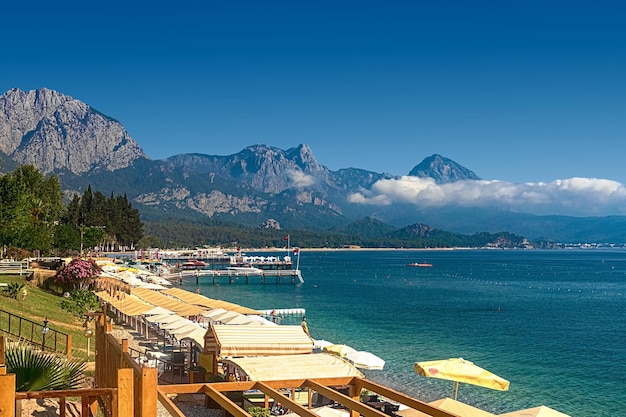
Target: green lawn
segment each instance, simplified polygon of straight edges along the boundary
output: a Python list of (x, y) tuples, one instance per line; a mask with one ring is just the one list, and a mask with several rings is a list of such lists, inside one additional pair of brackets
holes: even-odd
[[(71, 314), (61, 309), (60, 304), (63, 298), (53, 293), (47, 292), (37, 287), (31, 286), (23, 277), (12, 275), (0, 275), (0, 283), (21, 282), (26, 283), (27, 296), (22, 300), (17, 300), (6, 296), (0, 295), (0, 310), (8, 311), (10, 313), (39, 323), (43, 323), (44, 319), (48, 318), (48, 328), (72, 335), (72, 357), (81, 358), (86, 358), (87, 354), (87, 340), (83, 332), (83, 324), (84, 320), (80, 320)], [(0, 312), (0, 330), (7, 328), (7, 315)], [(94, 340), (91, 340), (90, 355), (90, 360), (93, 360), (94, 350)]]

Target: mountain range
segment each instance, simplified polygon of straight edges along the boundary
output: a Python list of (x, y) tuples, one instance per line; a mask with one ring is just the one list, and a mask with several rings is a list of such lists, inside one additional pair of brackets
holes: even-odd
[[(210, 218), (252, 226), (277, 227), (292, 229), (322, 230), (339, 229), (367, 216), (395, 228), (417, 223), (456, 233), (510, 232), (535, 240), (566, 242), (622, 243), (626, 241), (626, 216), (596, 217), (541, 216), (495, 208), (463, 208), (451, 205), (433, 208), (420, 207), (410, 203), (383, 205), (361, 204), (355, 197), (386, 180), (394, 180), (394, 175), (347, 167), (333, 172), (317, 161), (311, 148), (304, 144), (285, 150), (261, 144), (250, 146), (233, 155), (182, 154), (159, 160), (152, 160), (119, 122), (75, 98), (44, 88), (27, 92), (13, 88), (0, 96), (0, 172), (9, 172), (21, 164), (33, 164), (43, 173), (58, 175), (66, 195), (81, 194), (89, 186), (104, 193), (125, 194), (141, 212), (143, 220), (157, 220), (174, 216), (185, 216), (190, 219)], [(406, 176), (418, 178), (428, 178), (438, 185), (480, 179), (474, 172), (441, 155), (432, 155), (419, 162)]]

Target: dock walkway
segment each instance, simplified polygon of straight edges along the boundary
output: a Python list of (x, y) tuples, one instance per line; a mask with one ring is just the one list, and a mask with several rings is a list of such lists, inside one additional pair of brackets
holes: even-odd
[(267, 284), (267, 278), (274, 278), (276, 284), (281, 284), (287, 277), (290, 283), (295, 284), (300, 283), (304, 283), (300, 269), (290, 270), (265, 270), (245, 271), (233, 269), (217, 270), (206, 270), (198, 269), (196, 270), (185, 270), (170, 274), (164, 275), (162, 277), (169, 280), (183, 279), (192, 277), (196, 278), (196, 284), (200, 283), (200, 280), (205, 281), (205, 278), (210, 278), (213, 285), (218, 284), (222, 281), (226, 280), (228, 284), (232, 284), (238, 281), (242, 278), (245, 280), (245, 284), (249, 284), (251, 280), (256, 281), (262, 284)]

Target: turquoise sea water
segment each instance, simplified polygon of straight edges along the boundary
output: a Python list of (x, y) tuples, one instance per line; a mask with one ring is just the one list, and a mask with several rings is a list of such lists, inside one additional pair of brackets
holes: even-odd
[[(243, 283), (243, 278), (231, 285), (224, 282), (217, 286), (201, 282), (199, 287), (202, 294), (259, 309), (305, 308), (310, 331), (314, 339), (324, 339), (372, 352), (386, 360), (384, 371), (367, 371), (365, 377), (424, 401), (430, 401), (452, 395), (452, 382), (421, 377), (412, 370), (415, 361), (462, 357), (510, 381), (510, 390), (504, 392), (463, 384), (459, 388), (459, 400), (497, 414), (540, 405), (545, 405), (574, 416), (626, 416), (626, 250), (539, 251), (471, 250), (427, 251), (390, 250), (386, 251), (302, 251), (300, 263), (305, 284), (297, 284)], [(406, 267), (409, 262), (427, 262), (434, 265), (429, 268)], [(196, 291), (194, 279), (183, 283), (183, 288)], [(298, 324), (301, 317), (285, 317), (285, 323)]]

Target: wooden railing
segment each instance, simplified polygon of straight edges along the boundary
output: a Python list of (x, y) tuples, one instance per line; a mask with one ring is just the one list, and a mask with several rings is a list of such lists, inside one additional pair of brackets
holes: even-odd
[[(261, 407), (269, 408), (271, 403), (278, 402), (287, 409), (303, 417), (320, 417), (311, 410), (313, 391), (332, 401), (335, 406), (349, 411), (351, 417), (390, 417), (384, 411), (366, 403), (360, 401), (360, 393), (364, 389), (382, 396), (419, 412), (420, 415), (436, 417), (459, 417), (455, 414), (451, 413), (365, 379), (354, 377), (284, 380), (262, 382), (258, 381), (224, 382), (197, 384), (165, 385), (158, 386), (159, 401), (173, 417), (186, 417), (180, 409), (169, 397), (170, 395), (191, 394), (205, 394), (205, 407), (215, 409), (223, 409), (230, 415), (234, 417), (251, 417), (240, 402), (232, 400), (228, 394), (236, 392), (241, 393), (252, 390), (260, 391), (264, 397)], [(302, 404), (296, 397), (296, 389), (306, 390), (307, 404)]]
[(24, 261), (19, 262), (0, 262), (0, 274), (8, 274), (21, 275), (33, 273), (33, 269), (28, 268), (28, 263)]
[[(132, 371), (128, 369), (119, 369), (116, 388), (100, 388), (64, 390), (16, 392), (16, 375), (3, 373), (7, 369), (0, 367), (0, 404), (0, 417), (14, 417), (16, 409), (20, 408), (19, 400), (36, 399), (58, 399), (60, 416), (65, 417), (68, 409), (68, 398), (81, 398), (80, 416), (85, 417), (100, 415), (104, 415), (108, 417), (120, 417), (133, 416), (133, 384)], [(102, 414), (97, 413), (101, 410)]]
[(0, 336), (0, 417), (14, 417), (21, 407), (21, 400), (34, 399), (57, 399), (59, 406), (59, 416), (65, 417), (68, 409), (68, 398), (81, 398), (80, 416), (85, 417), (103, 415), (107, 417), (120, 417), (133, 416), (134, 403), (132, 399), (134, 394), (132, 369), (118, 369), (115, 386), (106, 388), (90, 388), (84, 389), (62, 390), (16, 392), (16, 374), (7, 374), (5, 359), (5, 347), (4, 338)]
[(156, 417), (157, 401), (157, 386), (158, 382), (157, 369), (145, 366), (135, 361), (129, 353), (128, 340), (122, 340), (121, 345), (111, 333), (112, 325), (107, 322), (106, 313), (96, 315), (95, 337), (96, 341), (96, 376), (95, 381), (97, 387), (115, 387), (117, 383), (117, 374), (119, 370), (127, 369), (131, 371), (133, 382), (133, 396), (127, 400), (133, 402), (134, 416)]
[[(242, 404), (228, 393), (241, 393), (250, 390), (257, 390), (264, 394), (263, 408), (268, 408), (269, 402), (279, 401), (285, 407), (303, 417), (320, 417), (311, 411), (313, 391), (320, 394), (342, 408), (349, 410), (351, 417), (389, 417), (383, 411), (360, 401), (359, 395), (363, 389), (375, 393), (432, 417), (456, 417), (456, 415), (367, 380), (354, 377), (289, 380), (263, 382), (259, 381), (205, 383), (196, 384), (158, 385), (156, 368), (141, 365), (129, 353), (128, 340), (122, 340), (120, 344), (111, 333), (112, 325), (107, 321), (106, 313), (99, 313), (96, 317), (96, 388), (81, 390), (15, 393), (15, 375), (6, 375), (3, 352), (0, 348), (0, 405), (0, 417), (14, 417), (16, 400), (32, 398), (58, 398), (61, 405), (61, 416), (64, 416), (68, 398), (81, 397), (81, 416), (96, 415), (98, 405), (105, 417), (157, 417), (157, 400), (175, 417), (185, 416), (171, 399), (170, 395), (189, 394), (205, 394), (205, 407), (224, 410), (233, 417), (250, 417)], [(296, 389), (307, 391), (308, 404), (302, 405), (295, 395)]]
[(44, 335), (43, 330), (44, 326), (44, 322), (36, 322), (26, 318), (21, 317), (4, 310), (0, 310), (0, 331), (24, 341), (45, 350), (66, 355), (68, 359), (72, 359), (72, 335), (48, 327), (48, 332)]

